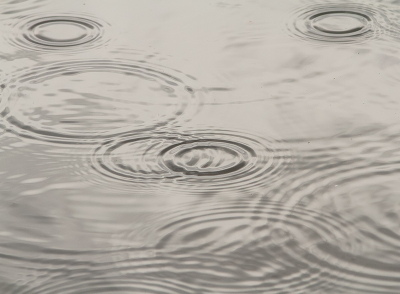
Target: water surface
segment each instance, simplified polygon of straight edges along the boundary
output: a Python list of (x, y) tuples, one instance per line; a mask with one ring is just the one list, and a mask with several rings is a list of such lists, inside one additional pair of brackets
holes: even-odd
[(4, 294), (103, 293), (252, 293), (256, 294), (279, 293), (374, 293), (400, 293), (400, 202), (399, 197), (400, 154), (398, 85), (400, 72), (400, 3), (396, 1), (323, 1), (319, 0), (259, 1), (117, 1), (5, 0), (0, 5), (0, 290)]

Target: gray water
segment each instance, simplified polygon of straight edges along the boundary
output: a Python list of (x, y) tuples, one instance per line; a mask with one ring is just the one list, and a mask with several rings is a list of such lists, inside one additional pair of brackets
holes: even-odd
[(1, 0), (0, 8), (0, 294), (172, 293), (277, 293), (373, 293), (400, 293), (400, 2), (396, 0), (333, 1), (309, 0), (186, 1), (84, 0)]

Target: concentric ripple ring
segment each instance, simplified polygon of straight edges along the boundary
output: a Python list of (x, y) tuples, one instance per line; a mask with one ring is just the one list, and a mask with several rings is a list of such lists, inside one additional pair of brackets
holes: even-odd
[(5, 125), (6, 130), (16, 133), (21, 136), (52, 142), (73, 144), (78, 143), (92, 143), (102, 139), (114, 137), (134, 131), (150, 130), (167, 124), (183, 114), (189, 105), (194, 105), (197, 100), (193, 98), (194, 92), (185, 80), (189, 80), (188, 76), (174, 70), (142, 61), (115, 59), (93, 59), (91, 60), (72, 60), (64, 62), (49, 63), (30, 69), (17, 72), (10, 79), (3, 90), (0, 102), (0, 117)]
[[(148, 277), (156, 276), (160, 270), (170, 277), (176, 272), (180, 273), (176, 276), (180, 281), (210, 289), (212, 293), (281, 293), (285, 289), (290, 289), (292, 293), (310, 293), (316, 288), (328, 291), (333, 285), (346, 284), (346, 278), (359, 282), (357, 276), (349, 278), (342, 273), (348, 271), (346, 263), (341, 264), (337, 256), (332, 255), (320, 249), (329, 246), (340, 248), (344, 252), (351, 252), (357, 249), (354, 244), (359, 236), (354, 224), (336, 214), (325, 213), (300, 207), (286, 207), (279, 202), (262, 201), (208, 199), (204, 201), (172, 207), (170, 212), (162, 213), (147, 221), (142, 230), (136, 228), (120, 237), (125, 243), (121, 248), (127, 248), (129, 241), (142, 247), (130, 247), (124, 265), (120, 269), (123, 274), (145, 271)], [(140, 248), (154, 248), (154, 256), (139, 260), (136, 252)], [(147, 243), (135, 242), (139, 239)]]
[(381, 33), (381, 29), (376, 16), (380, 14), (374, 7), (365, 7), (361, 5), (350, 4), (342, 5), (316, 5), (309, 7), (303, 7), (293, 14), (293, 19), (289, 21), (288, 28), (296, 36), (302, 39), (323, 42), (349, 43), (350, 44), (362, 42)]
[(162, 161), (169, 170), (178, 173), (182, 173), (188, 176), (216, 176), (231, 173), (239, 170), (245, 166), (250, 157), (256, 156), (255, 151), (243, 144), (233, 144), (232, 142), (220, 140), (204, 140), (203, 142), (201, 141), (189, 141), (184, 143), (173, 145), (161, 151)]
[(17, 23), (10, 26), (14, 29), (10, 34), (9, 39), (10, 43), (21, 48), (39, 51), (49, 51), (60, 50), (64, 52), (67, 50), (83, 50), (91, 49), (103, 45), (109, 41), (109, 32), (108, 24), (103, 21), (95, 19), (93, 16), (86, 15), (78, 16), (80, 15), (59, 14), (61, 15), (50, 16), (46, 15), (40, 16), (35, 15), (23, 19)]
[(135, 183), (135, 187), (142, 184), (147, 188), (156, 187), (161, 184), (182, 191), (182, 187), (187, 187), (185, 192), (203, 190), (224, 191), (250, 189), (266, 185), (274, 181), (285, 168), (290, 158), (289, 152), (278, 142), (252, 135), (222, 130), (192, 130), (185, 133), (160, 133), (154, 132), (141, 136), (131, 136), (112, 141), (108, 141), (94, 150), (92, 158), (92, 168), (107, 177), (100, 180), (103, 182), (116, 181), (116, 188), (122, 188), (121, 180), (126, 183)]

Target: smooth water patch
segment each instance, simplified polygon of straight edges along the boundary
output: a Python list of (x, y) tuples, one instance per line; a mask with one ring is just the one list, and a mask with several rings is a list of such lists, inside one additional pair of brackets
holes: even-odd
[(168, 123), (182, 115), (189, 106), (193, 106), (199, 101), (193, 98), (193, 89), (187, 84), (191, 81), (187, 76), (170, 69), (140, 61), (128, 60), (110, 60), (94, 59), (92, 60), (76, 60), (46, 64), (14, 74), (3, 90), (0, 106), (0, 113), (7, 129), (20, 135), (46, 141), (69, 143), (88, 143), (106, 138), (117, 137), (122, 134), (140, 130), (150, 130)]
[(97, 47), (105, 45), (110, 40), (110, 27), (106, 22), (97, 19), (89, 15), (64, 14), (56, 15), (34, 15), (20, 19), (16, 22), (10, 24), (11, 30), (8, 36), (8, 41), (18, 48), (39, 51), (53, 51), (57, 50), (61, 52), (87, 50), (92, 50)]
[(92, 158), (92, 167), (106, 177), (101, 181), (105, 183), (116, 180), (115, 184), (117, 188), (124, 186), (123, 182), (129, 184), (127, 188), (143, 185), (146, 189), (159, 187), (161, 183), (167, 187), (179, 190), (184, 186), (187, 193), (193, 189), (197, 191), (205, 191), (224, 192), (232, 190), (241, 191), (263, 187), (276, 180), (285, 169), (290, 159), (290, 152), (278, 142), (252, 135), (222, 130), (208, 130), (200, 129), (181, 133), (151, 133), (123, 138), (103, 144), (94, 151)]

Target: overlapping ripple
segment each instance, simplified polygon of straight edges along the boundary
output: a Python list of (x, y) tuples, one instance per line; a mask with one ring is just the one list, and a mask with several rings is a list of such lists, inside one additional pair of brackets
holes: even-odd
[[(322, 141), (309, 139), (303, 143), (304, 150), (299, 150), (298, 157), (292, 168), (296, 172), (264, 195), (271, 200), (283, 202), (290, 206), (299, 204), (310, 206), (315, 202), (317, 206), (324, 205), (332, 211), (339, 211), (345, 208), (349, 208), (349, 203), (339, 208), (332, 204), (355, 188), (364, 188), (373, 185), (388, 184), (392, 178), (400, 173), (400, 163), (397, 159), (399, 139), (397, 135), (388, 135), (387, 130), (380, 128), (368, 128), (354, 132), (344, 133), (334, 138), (326, 138)], [(364, 193), (363, 203), (377, 196), (377, 194)], [(355, 205), (360, 205), (356, 200)]]
[(110, 38), (109, 25), (104, 21), (97, 19), (90, 15), (68, 14), (62, 14), (56, 15), (52, 14), (32, 14), (26, 17), (15, 19), (9, 24), (10, 30), (7, 35), (7, 39), (9, 43), (18, 48), (39, 51), (53, 51), (57, 50), (64, 53), (67, 52), (85, 50), (92, 50), (97, 47), (102, 46), (108, 42)]
[[(139, 258), (137, 252), (138, 248), (132, 247), (118, 264), (121, 274), (138, 273), (145, 273), (147, 277), (165, 277), (183, 282), (200, 289), (200, 293), (208, 291), (212, 293), (290, 293), (344, 293), (363, 291), (367, 293), (392, 293), (400, 288), (400, 276), (398, 266), (395, 260), (384, 260), (378, 256), (370, 253), (366, 235), (357, 228), (357, 222), (350, 222), (338, 214), (320, 212), (300, 207), (290, 208), (277, 202), (263, 201), (214, 201), (195, 203), (191, 206), (175, 207), (172, 213), (159, 216), (148, 222), (148, 226), (141, 231), (137, 229), (121, 237), (130, 240), (136, 245), (135, 239), (147, 240), (141, 249), (153, 252), (153, 256)], [(398, 236), (392, 233), (391, 240), (398, 246)]]
[(382, 11), (373, 6), (358, 4), (339, 4), (325, 3), (308, 6), (304, 6), (295, 11), (289, 21), (288, 28), (293, 35), (301, 39), (317, 41), (328, 44), (334, 43), (353, 44), (360, 43), (372, 38), (376, 37), (385, 32), (380, 23), (380, 19), (384, 17)]
[(187, 76), (179, 72), (143, 61), (112, 59), (93, 59), (91, 60), (72, 60), (63, 62), (49, 63), (17, 72), (5, 83), (5, 87), (2, 92), (0, 104), (0, 114), (6, 129), (21, 136), (47, 141), (73, 144), (97, 142), (101, 139), (114, 137), (134, 131), (150, 130), (168, 123), (174, 120), (190, 109), (195, 110), (187, 114), (189, 119), (197, 109), (199, 99), (194, 99), (194, 92), (189, 84), (194, 81)]
[[(351, 4), (334, 1), (307, 0), (290, 18), (288, 28), (294, 39), (337, 48), (320, 51), (281, 42), (287, 34), (279, 26), (286, 17), (278, 12), (291, 3), (252, 1), (242, 7), (240, 1), (214, 15), (212, 5), (203, 11), (198, 5), (193, 16), (190, 5), (167, 11), (156, 3), (137, 8), (135, 17), (128, 8), (126, 15), (112, 6), (97, 7), (102, 14), (109, 8), (113, 26), (92, 15), (60, 12), (33, 13), (45, 0), (8, 0), (0, 4), (0, 16), (4, 41), (0, 73), (0, 162), (4, 163), (0, 171), (0, 294), (147, 293), (285, 294), (332, 293), (400, 293), (400, 208), (398, 176), (400, 172), (400, 131), (383, 127), (372, 130), (372, 117), (383, 116), (386, 124), (396, 124), (396, 82), (400, 11), (395, 0), (374, 2), (357, 0)], [(209, 76), (211, 87), (196, 87), (193, 78), (177, 70), (150, 63), (149, 59), (164, 58), (146, 51), (146, 60), (127, 59), (117, 43), (104, 59), (64, 60), (32, 66), (32, 62), (82, 53), (98, 55), (111, 39), (111, 27), (127, 49), (152, 47), (194, 60), (199, 75)], [(258, 102), (266, 100), (296, 123), (285, 126), (293, 136), (284, 141), (232, 130), (247, 114), (263, 116), (249, 122), (257, 129), (269, 114)], [(185, 123), (202, 107), (198, 94), (215, 92), (209, 105), (222, 104), (230, 116), (212, 118), (208, 123), (240, 118), (230, 122), (231, 131), (214, 128), (190, 129)], [(370, 111), (379, 103), (379, 115), (365, 114), (369, 132), (351, 132), (350, 128), (361, 123), (357, 113)], [(390, 79), (391, 89), (379, 82), (380, 71)], [(241, 108), (235, 113), (232, 104), (251, 104), (260, 109)], [(222, 67), (219, 82), (211, 72)], [(356, 50), (335, 50), (348, 43)], [(341, 105), (349, 115), (335, 115)], [(73, 10), (86, 4), (72, 1)], [(93, 0), (86, 10), (96, 9), (97, 2)], [(214, 29), (217, 34), (208, 34), (205, 27)], [(286, 133), (282, 123), (276, 133)], [(10, 71), (21, 65), (27, 66), (16, 72)], [(351, 92), (363, 87), (368, 83), (365, 91)], [(314, 121), (305, 118), (315, 112)], [(126, 27), (133, 27), (132, 34), (127, 33)], [(366, 68), (377, 74), (368, 76)], [(276, 121), (286, 118), (278, 113)], [(209, 114), (222, 113), (214, 109)]]
[(0, 245), (2, 252), (0, 259), (3, 266), (7, 266), (12, 273), (16, 271), (17, 275), (7, 274), (0, 274), (1, 279), (0, 288), (1, 293), (8, 294), (26, 294), (87, 293), (144, 293), (148, 294), (165, 293), (173, 294), (178, 293), (186, 294), (195, 293), (190, 286), (181, 285), (177, 282), (146, 277), (142, 275), (121, 275), (111, 257), (113, 252), (96, 250), (85, 251), (81, 250), (64, 250), (48, 248), (42, 246), (24, 245), (20, 243), (6, 243)]
[(115, 181), (117, 187), (123, 187), (125, 183), (129, 189), (133, 186), (158, 187), (162, 184), (172, 188), (187, 192), (192, 191), (207, 191), (211, 190), (225, 192), (234, 190), (239, 192), (250, 189), (264, 187), (278, 179), (285, 169), (290, 160), (290, 152), (282, 145), (276, 141), (232, 131), (199, 129), (187, 131), (183, 133), (173, 133), (159, 132), (121, 138), (108, 141), (97, 148), (94, 152), (91, 160), (93, 169), (105, 176), (101, 182)]

